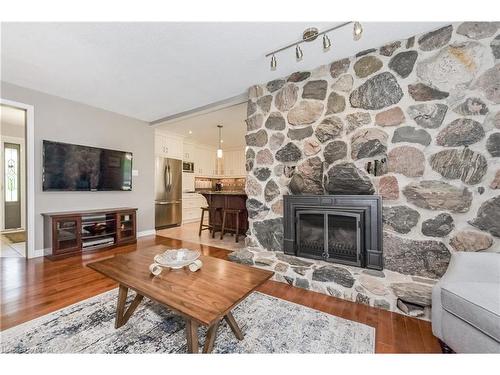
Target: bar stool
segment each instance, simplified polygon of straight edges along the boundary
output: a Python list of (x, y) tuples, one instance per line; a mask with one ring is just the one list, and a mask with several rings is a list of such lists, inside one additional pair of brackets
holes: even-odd
[[(222, 240), (225, 232), (228, 231), (235, 233), (235, 242), (238, 243), (238, 238), (240, 230), (239, 226), (240, 222), (239, 221), (240, 215), (245, 211), (241, 209), (229, 209), (225, 208), (222, 212), (223, 212), (221, 235), (220, 239)], [(227, 228), (225, 227), (226, 223), (226, 216), (227, 214), (231, 215), (235, 215), (236, 227), (234, 228)]]
[[(214, 238), (216, 229), (215, 220), (215, 216), (218, 212), (220, 217), (221, 208), (219, 207), (213, 207), (207, 206), (205, 207), (200, 207), (201, 211), (201, 216), (199, 230), (199, 236), (201, 236), (202, 231), (208, 229), (212, 234), (212, 238)], [(209, 212), (209, 224), (204, 224), (204, 216), (205, 212)], [(210, 213), (213, 213), (213, 223), (210, 222)]]

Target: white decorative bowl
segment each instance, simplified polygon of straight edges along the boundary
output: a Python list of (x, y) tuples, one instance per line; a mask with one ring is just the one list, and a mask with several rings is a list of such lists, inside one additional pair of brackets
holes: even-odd
[(163, 253), (159, 254), (154, 257), (154, 261), (163, 267), (169, 267), (173, 269), (179, 269), (192, 263), (200, 257), (200, 252), (188, 249), (180, 248), (182, 249), (171, 250), (167, 250)]

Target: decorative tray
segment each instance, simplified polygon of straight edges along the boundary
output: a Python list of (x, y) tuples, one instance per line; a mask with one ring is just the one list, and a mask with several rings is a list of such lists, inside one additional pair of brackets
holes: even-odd
[(163, 253), (159, 254), (154, 257), (154, 261), (158, 264), (163, 267), (169, 267), (173, 269), (178, 269), (189, 265), (199, 258), (201, 252), (188, 249), (180, 248), (182, 249), (171, 250), (167, 250)]

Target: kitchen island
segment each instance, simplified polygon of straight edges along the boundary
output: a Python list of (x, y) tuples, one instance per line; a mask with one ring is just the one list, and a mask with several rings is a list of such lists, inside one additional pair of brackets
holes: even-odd
[[(243, 211), (239, 219), (240, 233), (245, 234), (248, 228), (248, 215), (246, 207), (247, 194), (243, 191), (196, 191), (205, 197), (208, 203), (209, 207), (225, 209), (239, 209)], [(209, 215), (209, 224), (214, 226), (219, 233), (222, 223), (222, 209), (218, 212), (214, 212)], [(236, 219), (235, 215), (227, 215), (226, 220), (226, 228), (236, 228)]]

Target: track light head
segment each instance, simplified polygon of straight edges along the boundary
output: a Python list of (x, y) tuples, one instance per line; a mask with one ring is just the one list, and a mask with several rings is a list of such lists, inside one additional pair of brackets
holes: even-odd
[(297, 61), (298, 61), (302, 60), (303, 56), (303, 53), (299, 45), (297, 43), (296, 48), (296, 57)]
[(361, 36), (362, 36), (363, 30), (361, 23), (356, 21), (353, 26), (353, 39), (356, 41), (360, 40)]
[(273, 54), (271, 58), (270, 67), (272, 71), (276, 70), (277, 65), (277, 61), (274, 54)]
[(329, 50), (331, 46), (331, 42), (329, 38), (326, 34), (323, 34), (323, 47), (324, 51), (325, 51)]

